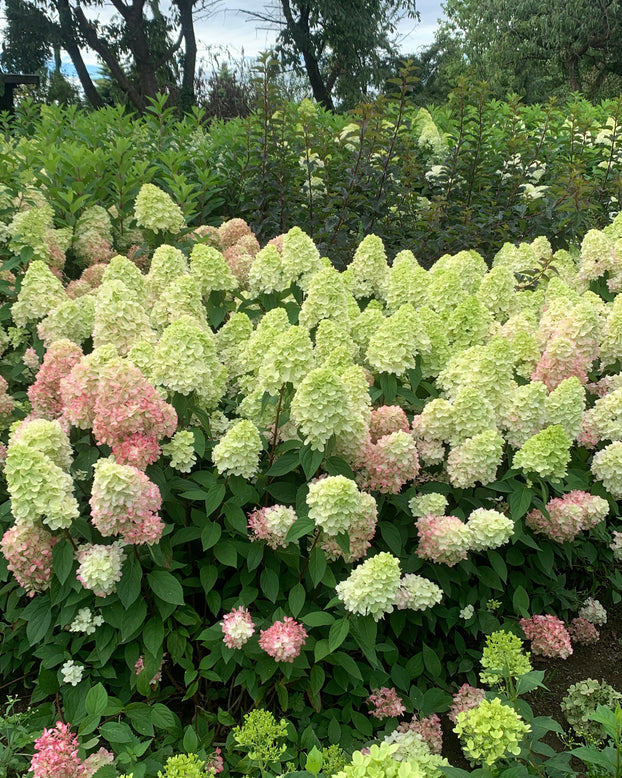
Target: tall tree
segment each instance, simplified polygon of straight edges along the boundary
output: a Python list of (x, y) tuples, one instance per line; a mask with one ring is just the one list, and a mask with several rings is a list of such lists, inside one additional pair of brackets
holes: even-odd
[(417, 20), (416, 0), (312, 0), (279, 0), (280, 14), (278, 18), (269, 12), (246, 12), (254, 19), (278, 25), (280, 29), (277, 46), (277, 53), (283, 62), (298, 72), (306, 73), (315, 99), (327, 108), (334, 109), (334, 96), (347, 101), (357, 100), (371, 87), (382, 84), (388, 60), (395, 50), (395, 39), (397, 23), (406, 16)]
[(440, 35), (452, 35), (460, 42), (465, 64), (474, 77), (488, 80), (494, 92), (501, 96), (508, 91), (518, 91), (531, 100), (540, 100), (555, 92), (566, 91), (596, 91), (610, 74), (620, 74), (622, 70), (622, 55), (619, 44), (622, 33), (622, 3), (618, 0), (446, 0), (444, 7), (447, 20)]
[[(96, 108), (104, 103), (84, 61), (84, 50), (88, 47), (98, 55), (128, 102), (140, 112), (146, 108), (149, 99), (164, 90), (174, 95), (175, 101), (184, 109), (194, 103), (194, 86), (197, 52), (197, 46), (194, 27), (194, 13), (198, 10), (210, 10), (221, 0), (173, 0), (170, 12), (166, 16), (160, 8), (158, 0), (111, 0), (115, 14), (108, 23), (98, 21), (96, 12), (101, 4), (98, 0), (5, 0), (21, 6), (22, 12), (36, 14), (45, 28), (48, 41), (57, 40), (71, 58), (87, 98)], [(12, 48), (19, 48), (19, 28), (8, 16), (5, 37)]]

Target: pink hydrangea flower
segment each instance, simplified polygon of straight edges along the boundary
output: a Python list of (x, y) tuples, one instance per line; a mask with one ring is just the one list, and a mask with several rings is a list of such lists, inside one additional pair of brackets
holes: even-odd
[(221, 749), (217, 747), (214, 754), (206, 760), (205, 768), (205, 772), (213, 776), (220, 773), (224, 771), (224, 762), (223, 758), (221, 754)]
[(485, 698), (485, 690), (464, 683), (453, 697), (453, 701), (449, 711), (448, 715), (452, 723), (456, 724), (459, 713), (467, 711), (479, 705)]
[(397, 694), (395, 687), (383, 687), (373, 690), (367, 701), (368, 705), (374, 706), (374, 710), (370, 710), (370, 714), (376, 718), (380, 719), (401, 716), (405, 711), (405, 707), (402, 702), (402, 700)]
[(409, 422), (405, 412), (400, 406), (382, 406), (372, 411), (369, 426), (369, 431), (372, 443), (377, 443), (383, 437), (399, 430), (409, 433), (410, 429)]
[[(154, 676), (150, 681), (150, 686), (154, 686), (162, 680), (162, 669), (164, 665), (165, 658), (163, 657), (159, 669)], [(135, 672), (137, 676), (144, 670), (144, 658), (141, 654), (136, 661), (134, 666)]]
[(363, 457), (361, 479), (365, 488), (384, 493), (396, 494), (400, 492), (404, 484), (415, 479), (419, 471), (419, 464), (416, 441), (409, 433), (399, 430), (381, 438), (375, 443), (369, 443), (365, 449)]
[(572, 541), (580, 531), (587, 530), (593, 527), (605, 518), (609, 510), (608, 502), (602, 498), (580, 490), (575, 490), (559, 498), (550, 499), (546, 506), (548, 517), (538, 510), (531, 511), (526, 518), (526, 525), (531, 528), (534, 532), (543, 534), (558, 542)]
[(258, 509), (248, 514), (248, 522), (249, 536), (252, 541), (261, 540), (274, 549), (287, 546), (285, 539), (289, 530), (297, 518), (295, 511), (290, 507), (282, 505), (277, 505)]
[(600, 634), (596, 626), (585, 618), (577, 617), (573, 619), (568, 628), (569, 634), (574, 642), (585, 645), (592, 644), (599, 641)]
[(234, 609), (223, 617), (221, 624), (224, 635), (223, 641), (228, 648), (235, 649), (241, 648), (250, 638), (254, 632), (255, 628), (250, 613), (244, 606)]
[(273, 625), (266, 630), (262, 630), (258, 641), (261, 648), (278, 662), (292, 662), (299, 655), (308, 635), (303, 626), (291, 617), (284, 617), (283, 621), (275, 621)]
[(67, 340), (60, 340), (51, 344), (44, 357), (43, 362), (38, 371), (35, 381), (28, 389), (28, 395), (35, 417), (47, 419), (55, 419), (63, 414), (63, 405), (61, 399), (61, 380), (65, 378), (76, 364), (80, 362), (83, 354), (79, 346)]
[(522, 618), (519, 623), (531, 645), (533, 654), (548, 657), (556, 657), (564, 659), (573, 653), (570, 636), (564, 624), (558, 617), (551, 615), (535, 615), (529, 618)]
[(78, 754), (79, 744), (77, 738), (70, 730), (68, 725), (58, 721), (54, 729), (44, 729), (42, 735), (34, 742), (35, 752), (32, 758), (30, 768), (34, 774), (34, 778), (84, 778), (85, 774), (84, 765)]
[(467, 525), (455, 516), (438, 516), (428, 515), (419, 518), (416, 523), (420, 541), (416, 552), (419, 557), (440, 563), (444, 563), (451, 567), (460, 561), (467, 558), (470, 547), (470, 531)]
[(121, 442), (112, 446), (113, 453), (118, 464), (130, 465), (144, 471), (148, 465), (157, 461), (162, 453), (156, 437), (148, 436), (136, 433)]
[(414, 715), (410, 723), (404, 722), (397, 726), (397, 732), (413, 731), (418, 733), (433, 754), (440, 754), (442, 750), (443, 737), (442, 734), (441, 721), (438, 715), (433, 714), (420, 720)]
[(52, 569), (52, 548), (58, 540), (41, 526), (34, 524), (19, 524), (15, 525), (5, 532), (0, 543), (1, 550), (8, 563), (8, 568), (13, 574), (20, 585), (25, 589), (29, 596), (33, 597), (36, 592), (43, 591), (49, 588)]

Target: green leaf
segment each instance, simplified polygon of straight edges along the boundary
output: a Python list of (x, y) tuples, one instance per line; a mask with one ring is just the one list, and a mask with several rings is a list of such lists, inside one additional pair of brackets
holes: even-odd
[(513, 596), (513, 607), (516, 614), (525, 617), (529, 617), (529, 612), (530, 598), (523, 586), (519, 585), (514, 591)]
[(509, 496), (510, 513), (512, 520), (517, 521), (526, 514), (531, 504), (532, 495), (532, 491), (522, 484), (518, 484), (517, 488)]
[(349, 633), (350, 627), (350, 621), (346, 617), (333, 623), (330, 628), (328, 641), (329, 643), (329, 648), (330, 652), (335, 651), (344, 641)]
[(101, 717), (106, 709), (108, 701), (108, 695), (104, 687), (101, 683), (98, 683), (87, 692), (85, 703), (87, 713)]
[(314, 586), (317, 587), (322, 579), (327, 567), (327, 562), (326, 555), (323, 549), (316, 547), (311, 550), (309, 557), (309, 564), (308, 568), (310, 576)]
[(334, 456), (327, 459), (324, 464), (324, 470), (331, 476), (342, 475), (354, 481), (355, 476), (352, 469), (345, 460), (339, 457)]
[(317, 627), (330, 625), (336, 620), (331, 614), (324, 611), (313, 611), (306, 614), (301, 617), (301, 621), (306, 625), (310, 627)]
[(502, 556), (497, 551), (491, 550), (488, 553), (488, 557), (491, 565), (494, 570), (502, 581), (506, 584), (508, 572), (506, 564)]
[(292, 542), (299, 539), (299, 538), (312, 533), (315, 528), (315, 522), (307, 517), (299, 517), (290, 528), (285, 539), (286, 543)]
[(170, 573), (164, 570), (155, 570), (147, 575), (147, 580), (152, 591), (165, 602), (174, 605), (184, 605), (184, 600), (183, 589), (179, 581)]
[(121, 602), (125, 609), (129, 608), (136, 600), (139, 596), (141, 591), (142, 569), (140, 562), (134, 555), (129, 555), (124, 564), (123, 567), (121, 580), (117, 583), (117, 593)]
[(490, 568), (480, 565), (477, 569), (477, 576), (484, 585), (492, 589), (502, 591), (504, 587), (500, 580), (498, 575)]
[(304, 447), (300, 449), (300, 463), (307, 479), (310, 480), (316, 473), (324, 457), (324, 452), (311, 449), (307, 444)]
[(278, 574), (273, 570), (269, 568), (265, 568), (262, 572), (260, 579), (260, 588), (262, 592), (271, 602), (276, 603), (279, 591), (280, 583)]
[(177, 717), (168, 707), (161, 703), (155, 703), (151, 709), (151, 720), (154, 726), (160, 729), (169, 730), (167, 731), (171, 732), (178, 728), (179, 722)]
[(350, 630), (355, 640), (372, 666), (377, 669), (379, 665), (376, 653), (377, 624), (371, 616), (365, 617), (356, 617), (351, 620)]
[(297, 468), (301, 463), (299, 450), (295, 449), (286, 452), (277, 458), (267, 472), (266, 475), (272, 477), (278, 477), (289, 473)]
[(297, 618), (304, 605), (306, 597), (306, 592), (304, 587), (301, 583), (297, 583), (290, 591), (288, 599), (290, 609), (294, 618)]
[(161, 619), (155, 615), (147, 623), (143, 631), (143, 641), (146, 649), (155, 657), (157, 657), (162, 649), (164, 641), (164, 626)]
[(30, 646), (40, 643), (44, 638), (51, 624), (52, 619), (52, 615), (49, 602), (45, 599), (41, 598), (32, 601), (24, 610), (23, 615), (27, 619), (26, 630), (26, 635)]
[(401, 555), (402, 551), (402, 540), (400, 532), (396, 525), (386, 521), (380, 523), (380, 533), (387, 546), (392, 553), (397, 556)]
[(322, 752), (319, 751), (315, 745), (313, 747), (307, 756), (305, 763), (305, 769), (314, 775), (318, 775), (321, 770), (323, 762), (323, 757)]
[(520, 676), (516, 680), (516, 691), (518, 695), (526, 694), (538, 688), (542, 688), (545, 671), (532, 670)]
[(221, 526), (216, 522), (208, 522), (203, 528), (201, 534), (201, 539), (203, 550), (205, 551), (214, 546), (220, 539), (222, 532)]
[(425, 668), (432, 678), (438, 678), (441, 676), (442, 666), (440, 661), (435, 651), (424, 643), (422, 647), (423, 660)]
[(133, 741), (134, 737), (132, 731), (127, 723), (110, 721), (103, 723), (99, 729), (99, 734), (109, 742), (117, 744), (130, 743)]
[(231, 541), (226, 539), (214, 547), (214, 554), (217, 560), (222, 564), (229, 567), (237, 567), (237, 552), (235, 547)]
[(226, 493), (225, 485), (221, 483), (217, 483), (210, 487), (205, 497), (205, 505), (206, 517), (208, 517), (218, 509), (222, 503)]
[(74, 554), (73, 549), (69, 541), (65, 538), (61, 538), (59, 542), (54, 545), (53, 552), (53, 569), (57, 577), (61, 584), (65, 583), (69, 577), (73, 568), (74, 558)]

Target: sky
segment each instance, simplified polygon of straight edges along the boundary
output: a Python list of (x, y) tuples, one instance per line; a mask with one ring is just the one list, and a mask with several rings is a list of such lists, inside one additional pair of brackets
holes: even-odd
[[(211, 0), (212, 10), (198, 16), (195, 23), (199, 57), (210, 59), (210, 54), (223, 54), (227, 51), (233, 60), (243, 56), (253, 58), (272, 46), (277, 36), (277, 29), (249, 17), (243, 10), (263, 11), (268, 5), (276, 5), (274, 0)], [(417, 0), (417, 7), (421, 16), (421, 22), (410, 19), (403, 19), (398, 28), (399, 37), (398, 44), (400, 52), (405, 55), (415, 53), (419, 49), (432, 43), (438, 20), (443, 16), (440, 0)], [(101, 21), (107, 21), (112, 14), (110, 4), (106, 3), (99, 15)], [(88, 52), (84, 58), (89, 66), (97, 66), (97, 59), (94, 53)], [(63, 64), (71, 65), (68, 58), (64, 58)], [(63, 67), (68, 73), (73, 68)]]

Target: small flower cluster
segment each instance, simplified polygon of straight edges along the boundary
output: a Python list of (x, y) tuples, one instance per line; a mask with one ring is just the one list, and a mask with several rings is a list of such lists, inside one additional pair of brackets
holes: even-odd
[(521, 740), (530, 731), (530, 727), (511, 707), (503, 704), (498, 697), (491, 700), (483, 700), (478, 706), (459, 713), (454, 731), (460, 738), (463, 750), (469, 760), (489, 767), (508, 754), (519, 755), (521, 750)]
[(592, 644), (598, 642), (600, 635), (599, 631), (593, 623), (582, 617), (576, 617), (571, 622), (568, 628), (569, 633), (573, 641), (579, 644), (586, 645)]
[(406, 732), (411, 731), (419, 734), (431, 753), (436, 754), (440, 754), (442, 750), (443, 737), (442, 732), (441, 721), (438, 715), (432, 714), (419, 720), (415, 715), (409, 723), (404, 722), (397, 727), (397, 732)]
[(63, 682), (71, 685), (72, 686), (77, 686), (83, 678), (84, 670), (84, 666), (75, 662), (72, 660), (68, 660), (61, 666), (61, 673), (63, 678)]
[(357, 566), (350, 574), (348, 578), (337, 585), (336, 590), (339, 598), (349, 612), (364, 615), (370, 614), (377, 621), (387, 613), (392, 612), (396, 604), (398, 591), (401, 581), (399, 560), (387, 552), (382, 552)]
[(240, 606), (224, 616), (221, 624), (224, 635), (224, 642), (227, 647), (231, 649), (237, 649), (242, 647), (250, 638), (253, 634), (255, 630), (251, 615), (247, 609), (242, 606)]
[(282, 621), (275, 621), (273, 625), (266, 630), (260, 630), (259, 646), (278, 662), (293, 662), (299, 655), (308, 635), (303, 626), (292, 618), (285, 616)]
[(453, 696), (453, 700), (449, 710), (448, 715), (452, 723), (456, 724), (460, 713), (468, 711), (473, 708), (478, 706), (485, 697), (485, 690), (464, 683)]
[(607, 612), (600, 602), (596, 598), (588, 597), (578, 613), (579, 617), (599, 626), (603, 625), (607, 623)]
[(116, 591), (116, 584), (120, 581), (122, 574), (122, 566), (126, 556), (118, 541), (110, 545), (93, 544), (87, 543), (80, 547), (77, 553), (77, 559), (79, 564), (76, 574), (77, 579), (85, 589), (92, 590), (96, 596), (104, 597)]
[(518, 636), (503, 630), (499, 630), (487, 636), (481, 659), (482, 672), (480, 674), (480, 679), (482, 683), (490, 685), (500, 684), (508, 677), (516, 678), (532, 670), (529, 653), (523, 653), (523, 645), (521, 640)]
[(97, 627), (101, 626), (104, 622), (103, 616), (99, 613), (93, 613), (89, 607), (85, 607), (80, 609), (67, 629), (72, 632), (84, 633), (86, 635), (93, 635), (96, 631)]
[(519, 623), (531, 645), (532, 652), (536, 655), (565, 659), (573, 653), (570, 636), (564, 624), (558, 617), (551, 615), (534, 615), (529, 618), (521, 618)]
[(370, 712), (372, 716), (379, 719), (402, 716), (406, 709), (401, 699), (397, 694), (395, 687), (383, 687), (373, 690), (367, 700), (367, 704), (374, 707)]
[(549, 500), (545, 507), (546, 513), (538, 510), (531, 511), (526, 518), (526, 523), (534, 532), (543, 534), (553, 540), (560, 542), (573, 541), (580, 531), (587, 530), (595, 526), (606, 517), (609, 512), (609, 506), (606, 500), (600, 497), (583, 491), (575, 490), (561, 497)]
[(249, 536), (252, 542), (258, 540), (263, 541), (269, 546), (274, 549), (287, 546), (286, 535), (297, 519), (296, 512), (290, 507), (282, 505), (275, 505), (268, 507), (257, 509), (248, 515), (248, 522)]

